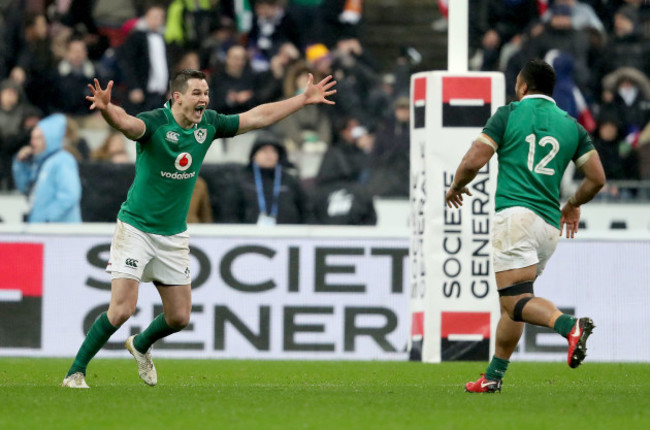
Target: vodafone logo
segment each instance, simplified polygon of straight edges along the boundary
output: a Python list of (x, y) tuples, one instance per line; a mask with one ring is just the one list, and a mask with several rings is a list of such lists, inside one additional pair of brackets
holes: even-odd
[(179, 154), (176, 158), (175, 163), (175, 168), (180, 171), (184, 171), (186, 170), (191, 166), (192, 162), (192, 155), (186, 152), (184, 152)]

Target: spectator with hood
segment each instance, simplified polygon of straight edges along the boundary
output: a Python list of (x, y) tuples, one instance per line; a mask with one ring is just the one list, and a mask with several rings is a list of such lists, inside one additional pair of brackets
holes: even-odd
[(553, 98), (556, 102), (557, 106), (566, 111), (582, 125), (588, 132), (592, 133), (596, 128), (596, 124), (590, 109), (581, 91), (576, 84), (574, 78), (574, 60), (572, 56), (564, 52), (556, 50), (550, 50), (546, 56), (546, 60), (554, 69), (556, 73), (557, 79), (553, 94)]
[(641, 131), (650, 121), (650, 79), (642, 72), (636, 69), (628, 67), (621, 67), (603, 78), (602, 109), (614, 109), (623, 123), (623, 132), (625, 137), (633, 146), (637, 146)]
[(256, 223), (262, 226), (268, 226), (278, 224), (304, 224), (307, 220), (307, 199), (299, 181), (289, 172), (293, 166), (288, 160), (286, 151), (278, 137), (268, 132), (261, 132), (256, 139), (251, 149), (248, 165), (244, 168), (240, 184), (241, 189), (239, 193), (240, 199), (239, 210), (241, 223)]
[(66, 117), (61, 114), (54, 114), (39, 121), (36, 127), (32, 130), (29, 144), (19, 150), (13, 162), (13, 176), (17, 189), (28, 197), (31, 209), (28, 218), (28, 222), (47, 222), (76, 223), (81, 222), (80, 202), (81, 198), (81, 185), (77, 163), (73, 155), (63, 149), (63, 143), (66, 131)]

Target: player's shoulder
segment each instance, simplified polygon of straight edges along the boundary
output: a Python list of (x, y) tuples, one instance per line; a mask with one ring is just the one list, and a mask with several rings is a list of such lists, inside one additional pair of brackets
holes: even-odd
[(565, 110), (556, 105), (553, 105), (553, 108), (556, 115), (562, 119), (577, 123), (577, 120), (572, 116)]
[(521, 105), (521, 102), (519, 101), (512, 101), (500, 107), (500, 109), (508, 109), (513, 110), (517, 108)]
[(236, 135), (240, 123), (239, 114), (223, 114), (211, 109), (206, 109), (202, 118), (201, 125), (209, 125), (213, 127), (218, 136), (216, 137), (231, 137)]
[(205, 123), (214, 123), (216, 120), (220, 115), (218, 112), (212, 109), (205, 109), (203, 116), (200, 123), (198, 124)]
[(505, 105), (499, 107), (495, 113), (495, 114), (508, 115), (520, 107), (520, 102), (518, 101), (513, 101)]
[(232, 115), (230, 115), (222, 114), (215, 110), (211, 109), (206, 109), (205, 111), (201, 122), (206, 123), (215, 124), (226, 119)]
[(563, 121), (568, 126), (576, 129), (580, 133), (582, 132), (587, 133), (583, 126), (579, 123), (577, 119), (571, 115), (566, 111), (555, 105), (555, 112), (557, 117), (559, 121)]
[(518, 106), (518, 102), (512, 102), (505, 105), (498, 107), (492, 116), (492, 121), (502, 121), (507, 122), (511, 114)]
[(135, 116), (139, 118), (152, 125), (161, 125), (168, 124), (170, 121), (165, 111), (166, 108), (159, 108), (148, 111), (145, 111), (140, 113)]
[(163, 127), (168, 127), (173, 124), (166, 112), (166, 108), (159, 108), (153, 110), (142, 112), (135, 116), (140, 119), (145, 123), (146, 129), (144, 135), (137, 139), (140, 143), (149, 140), (155, 135), (157, 131)]

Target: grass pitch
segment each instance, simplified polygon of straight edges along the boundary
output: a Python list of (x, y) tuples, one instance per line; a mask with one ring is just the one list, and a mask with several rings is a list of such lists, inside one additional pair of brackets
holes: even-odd
[(293, 361), (155, 360), (160, 381), (156, 387), (148, 387), (138, 379), (135, 361), (119, 359), (96, 359), (91, 363), (87, 377), (91, 390), (62, 389), (60, 384), (71, 359), (0, 358), (0, 430), (89, 429), (283, 429), (481, 429), (650, 429), (650, 365), (586, 363), (574, 371), (562, 363), (511, 363), (501, 394), (468, 394), (463, 391), (464, 382), (478, 378), (486, 363), (444, 363), (439, 365), (403, 362), (315, 362)]

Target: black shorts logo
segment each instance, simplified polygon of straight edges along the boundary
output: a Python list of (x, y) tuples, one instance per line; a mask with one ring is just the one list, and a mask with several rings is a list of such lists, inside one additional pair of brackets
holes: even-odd
[(138, 266), (137, 267), (138, 260), (131, 258), (127, 258), (125, 261), (125, 265), (132, 268), (137, 268)]

